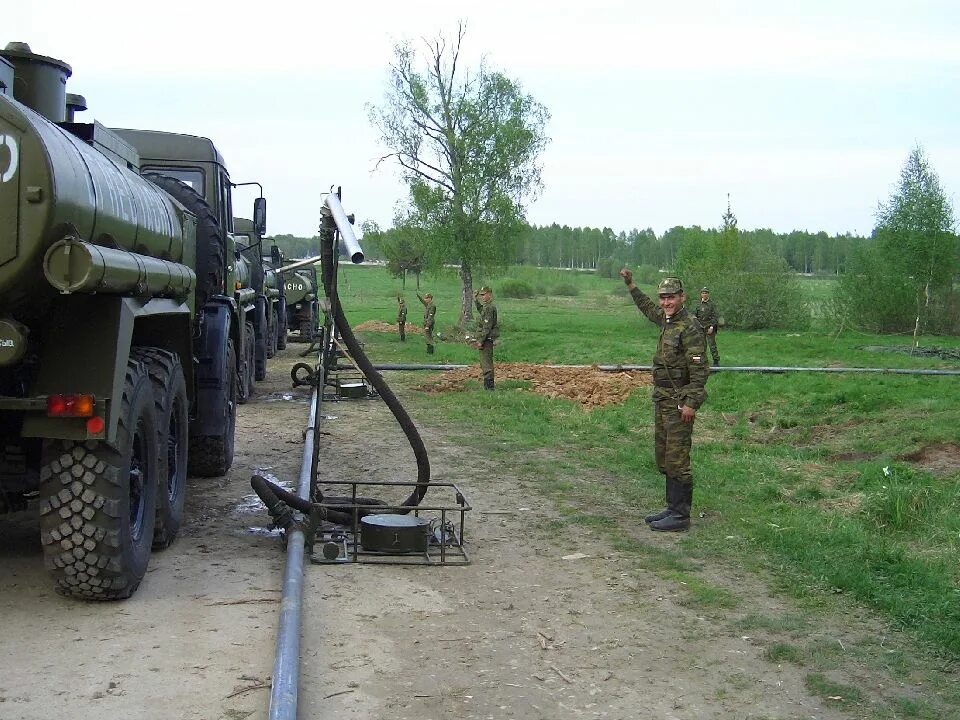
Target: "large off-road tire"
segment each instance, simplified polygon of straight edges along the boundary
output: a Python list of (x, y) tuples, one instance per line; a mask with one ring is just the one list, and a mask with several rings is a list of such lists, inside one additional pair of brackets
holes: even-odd
[(255, 374), (254, 368), (255, 344), (253, 323), (247, 321), (244, 327), (243, 350), (243, 361), (238, 371), (239, 394), (238, 399), (241, 404), (245, 404), (253, 396), (255, 382), (254, 378)]
[(266, 358), (269, 359), (275, 357), (277, 350), (278, 320), (276, 312), (274, 308), (268, 304), (265, 309), (265, 313), (267, 321), (266, 350)]
[(159, 173), (147, 172), (142, 175), (185, 206), (197, 219), (196, 275), (197, 279), (197, 312), (204, 306), (211, 296), (223, 294), (225, 244), (224, 234), (219, 222), (206, 201), (190, 186), (178, 180)]
[(237, 360), (232, 338), (227, 339), (224, 391), (220, 399), (221, 406), (220, 410), (225, 420), (223, 433), (215, 436), (199, 436), (191, 438), (189, 471), (191, 475), (202, 477), (214, 477), (226, 474), (232, 464), (234, 450), (238, 387)]
[(278, 306), (276, 310), (277, 322), (277, 327), (276, 346), (278, 350), (282, 350), (286, 348), (287, 344), (287, 335), (288, 331), (287, 320), (287, 315), (285, 307), (281, 307), (282, 303), (278, 303)]
[(136, 590), (145, 574), (151, 549), (155, 519), (159, 464), (157, 449), (157, 429), (152, 385), (144, 364), (134, 356), (128, 361), (120, 408), (116, 450), (101, 441), (78, 442), (63, 440), (48, 441), (44, 446), (39, 497), (41, 540), (46, 564), (60, 594), (91, 600), (127, 599)]
[(270, 329), (267, 322), (266, 309), (263, 303), (258, 303), (256, 311), (256, 322), (258, 331), (255, 335), (254, 364), (254, 380), (261, 381), (266, 378), (267, 370), (268, 346), (268, 337), (270, 333)]
[(158, 455), (160, 469), (156, 508), (156, 518), (152, 544), (154, 551), (170, 546), (176, 537), (183, 519), (186, 488), (189, 439), (188, 422), (189, 403), (181, 361), (176, 354), (158, 349), (150, 348), (141, 351), (149, 376), (154, 388), (154, 399), (158, 430)]
[(299, 328), (301, 341), (308, 342), (313, 342), (316, 336), (316, 316), (313, 302), (308, 307), (304, 316), (301, 317)]

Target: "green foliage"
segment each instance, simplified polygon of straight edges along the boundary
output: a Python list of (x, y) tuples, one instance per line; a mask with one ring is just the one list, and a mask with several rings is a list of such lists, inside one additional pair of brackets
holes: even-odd
[(319, 256), (320, 254), (320, 239), (318, 235), (311, 238), (304, 238), (283, 234), (274, 236), (267, 241), (268, 244), (276, 244), (285, 259), (302, 259)]
[(934, 497), (922, 478), (918, 478), (909, 469), (884, 467), (883, 472), (888, 481), (865, 497), (862, 510), (867, 519), (879, 528), (899, 531), (912, 530), (921, 530), (934, 520), (932, 516)]
[(838, 287), (834, 310), (841, 320), (855, 327), (881, 332), (914, 332), (915, 336), (929, 327), (934, 333), (955, 330), (957, 314), (949, 312), (957, 303), (953, 285), (960, 259), (960, 242), (955, 234), (953, 209), (922, 149), (918, 145), (910, 154), (902, 170), (899, 185), (888, 201), (879, 207), (873, 241), (855, 254)]
[(600, 258), (597, 263), (596, 268), (597, 276), (612, 279), (616, 278), (620, 268), (620, 264), (615, 262), (614, 258)]
[(790, 271), (783, 259), (762, 248), (752, 248), (749, 239), (740, 233), (736, 225), (736, 220), (729, 207), (723, 218), (724, 226), (718, 231), (702, 231), (687, 237), (677, 253), (676, 270), (688, 289), (688, 303), (693, 304), (697, 299), (696, 288), (707, 286), (727, 328), (747, 329), (780, 328), (803, 329), (809, 325), (810, 310), (800, 289), (796, 275)]
[(499, 290), (499, 294), (503, 297), (523, 299), (534, 297), (534, 290), (527, 281), (508, 279), (500, 283)]
[(573, 297), (579, 295), (579, 289), (575, 284), (567, 282), (569, 283), (561, 283), (554, 286), (551, 290), (551, 294), (558, 296), (562, 296)]
[(441, 37), (426, 43), (423, 60), (407, 41), (397, 46), (390, 70), (390, 84), (383, 106), (370, 108), (370, 119), (401, 168), (409, 190), (408, 203), (396, 224), (417, 231), (433, 267), (449, 261), (459, 265), (462, 284), (460, 326), (471, 316), (473, 272), (507, 264), (523, 227), (524, 203), (539, 191), (541, 184), (539, 157), (548, 140), (544, 130), (550, 113), (513, 80), (481, 63), (473, 73), (466, 71), (459, 55), (465, 32), (462, 24), (454, 41)]

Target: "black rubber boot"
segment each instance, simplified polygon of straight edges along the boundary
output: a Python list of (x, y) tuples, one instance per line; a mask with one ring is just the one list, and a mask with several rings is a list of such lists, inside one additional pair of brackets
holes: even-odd
[(669, 488), (672, 481), (668, 476), (665, 481), (666, 485), (666, 493), (668, 504), (668, 506), (658, 512), (652, 513), (645, 516), (644, 520), (648, 525), (653, 522), (661, 520), (669, 516), (671, 512), (669, 505), (669, 501), (670, 493)]
[(690, 512), (692, 500), (692, 485), (685, 486), (675, 480), (667, 484), (669, 514), (665, 517), (650, 523), (650, 530), (665, 532), (679, 532), (688, 530), (690, 525)]
[(650, 524), (656, 521), (662, 520), (670, 515), (671, 511), (668, 507), (661, 510), (661, 511), (647, 515), (644, 519), (645, 523)]

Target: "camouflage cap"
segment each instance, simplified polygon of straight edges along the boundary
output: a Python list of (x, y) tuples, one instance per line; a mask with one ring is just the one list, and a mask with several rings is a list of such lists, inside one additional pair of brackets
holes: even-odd
[(492, 289), (488, 286), (483, 286), (479, 289), (478, 293), (480, 294), (491, 293), (492, 295)]
[(709, 291), (707, 287), (703, 287), (700, 291), (702, 293), (709, 293)]
[(681, 280), (679, 278), (669, 277), (661, 281), (658, 286), (658, 295), (665, 295), (678, 294), (683, 292), (683, 288)]

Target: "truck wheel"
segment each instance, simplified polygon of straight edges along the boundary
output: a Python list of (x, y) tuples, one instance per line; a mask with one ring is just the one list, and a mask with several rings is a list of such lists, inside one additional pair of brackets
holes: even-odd
[(183, 519), (186, 493), (188, 436), (188, 400), (182, 366), (179, 357), (174, 353), (152, 348), (139, 350), (137, 355), (143, 359), (154, 390), (154, 399), (158, 430), (158, 454), (160, 470), (156, 509), (156, 517), (152, 544), (154, 551), (170, 546), (176, 537)]
[(147, 172), (142, 175), (186, 207), (197, 219), (196, 273), (197, 277), (197, 312), (204, 306), (211, 296), (223, 294), (224, 278), (224, 235), (219, 223), (206, 201), (191, 187), (171, 177), (157, 173)]
[(60, 594), (92, 600), (122, 599), (134, 594), (146, 572), (153, 536), (159, 468), (156, 421), (152, 385), (145, 366), (132, 357), (127, 364), (117, 436), (117, 450), (100, 441), (55, 440), (45, 443), (39, 494), (41, 540), (46, 564)]
[(310, 342), (314, 341), (316, 328), (316, 317), (312, 303), (309, 307), (305, 317), (301, 319), (299, 328), (302, 341)]
[(255, 334), (254, 373), (254, 380), (261, 381), (266, 378), (267, 371), (268, 343), (269, 328), (267, 323), (266, 309), (261, 303), (256, 310), (256, 319), (259, 331)]
[(266, 350), (266, 358), (269, 359), (275, 357), (277, 350), (277, 336), (278, 332), (277, 317), (272, 307), (268, 306), (265, 310), (265, 314), (267, 319)]
[(228, 338), (227, 342), (224, 392), (220, 400), (222, 404), (221, 411), (226, 420), (223, 434), (214, 436), (198, 436), (190, 439), (189, 472), (192, 476), (206, 477), (224, 476), (231, 466), (234, 454), (234, 444), (238, 395), (238, 386), (236, 354), (232, 338)]
[(252, 397), (254, 389), (254, 359), (255, 351), (254, 328), (253, 323), (247, 321), (244, 325), (243, 352), (243, 362), (238, 372), (239, 396), (239, 403), (244, 404)]
[(278, 350), (282, 350), (286, 348), (287, 342), (287, 328), (286, 313), (285, 309), (278, 307), (276, 311), (277, 321), (277, 328), (276, 345)]

